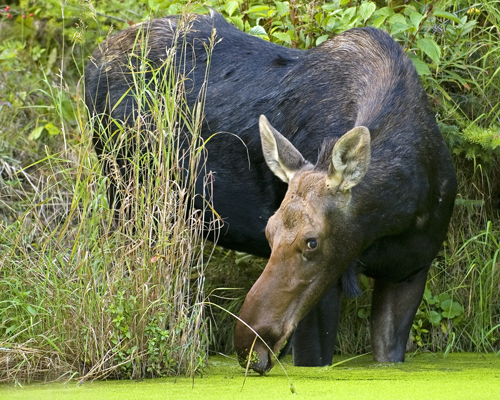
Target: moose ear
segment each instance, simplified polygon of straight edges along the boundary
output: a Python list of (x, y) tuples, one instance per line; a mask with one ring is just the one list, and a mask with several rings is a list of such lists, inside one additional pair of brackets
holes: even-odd
[(358, 126), (346, 133), (338, 140), (333, 148), (331, 162), (326, 180), (326, 184), (329, 189), (333, 189), (337, 188), (341, 191), (346, 192), (359, 183), (365, 175), (369, 167), (371, 158), (370, 133), (366, 127)]
[(275, 129), (271, 125), (265, 116), (261, 114), (259, 121), (259, 126), (263, 152), (266, 163), (274, 174), (286, 183), (290, 182), (295, 173), (307, 164), (307, 162), (296, 148), (281, 134)]

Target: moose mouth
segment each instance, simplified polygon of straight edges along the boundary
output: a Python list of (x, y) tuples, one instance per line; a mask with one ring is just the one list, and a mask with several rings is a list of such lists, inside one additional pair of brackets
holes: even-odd
[(238, 353), (238, 360), (241, 367), (245, 368), (250, 368), (261, 375), (266, 374), (274, 365), (274, 359), (280, 357), (281, 353), (285, 347), (287, 341), (294, 329), (295, 325), (291, 325), (285, 329), (279, 340), (275, 342), (272, 346), (263, 342), (261, 338), (257, 337), (254, 339), (253, 346)]

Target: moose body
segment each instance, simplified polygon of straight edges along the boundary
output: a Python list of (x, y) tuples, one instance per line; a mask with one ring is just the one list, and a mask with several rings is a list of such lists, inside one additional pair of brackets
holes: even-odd
[[(213, 206), (225, 223), (218, 234), (218, 243), (225, 247), (270, 258), (264, 271), (247, 296), (235, 330), (235, 347), (243, 366), (251, 356), (251, 368), (262, 373), (272, 368), (271, 351), (278, 353), (292, 332), (294, 363), (298, 365), (329, 365), (332, 360), (339, 315), (341, 285), (353, 270), (374, 278), (371, 317), (371, 334), (374, 359), (378, 361), (402, 362), (412, 321), (422, 298), (428, 270), (445, 237), (456, 194), (456, 179), (449, 153), (442, 138), (415, 69), (398, 44), (384, 32), (369, 28), (349, 30), (308, 51), (285, 48), (241, 32), (217, 15), (192, 16), (191, 28), (182, 35), (191, 50), (185, 59), (190, 87), (187, 94), (188, 104), (194, 105), (205, 78), (206, 46), (215, 28), (217, 42), (212, 52), (207, 87), (202, 136), (208, 138), (206, 168), (213, 176)], [(111, 37), (96, 50), (85, 72), (86, 102), (92, 115), (124, 120), (134, 113), (135, 99), (127, 92), (131, 86), (123, 71), (140, 30), (147, 30), (149, 37), (147, 58), (160, 66), (172, 41), (179, 19), (175, 15), (130, 28)], [(98, 157), (106, 156), (106, 144), (96, 128), (94, 143)], [(116, 192), (110, 189), (110, 205)]]

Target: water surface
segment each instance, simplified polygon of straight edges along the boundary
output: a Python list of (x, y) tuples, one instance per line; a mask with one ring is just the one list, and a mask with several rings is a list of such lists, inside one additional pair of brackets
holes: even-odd
[[(113, 381), (87, 382), (79, 387), (76, 382), (26, 385), (22, 388), (9, 385), (0, 385), (0, 399), (18, 400), (46, 400), (73, 399), (78, 400), (179, 399), (214, 400), (237, 399), (367, 399), (371, 400), (386, 399), (446, 400), (467, 399), (500, 399), (500, 357), (493, 354), (450, 354), (446, 357), (442, 354), (426, 354), (407, 356), (405, 363), (393, 364), (374, 363), (370, 354), (332, 367), (310, 368), (293, 367), (290, 357), (285, 359), (282, 370), (277, 364), (265, 377), (251, 372), (245, 378), (245, 371), (237, 365), (236, 360), (219, 356), (210, 358), (210, 366), (200, 375), (193, 378), (177, 377), (131, 381)], [(344, 360), (336, 357), (334, 363)]]

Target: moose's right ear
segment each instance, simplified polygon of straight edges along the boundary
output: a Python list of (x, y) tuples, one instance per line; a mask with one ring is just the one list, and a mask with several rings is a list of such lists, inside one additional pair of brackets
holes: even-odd
[(359, 126), (354, 128), (342, 136), (336, 143), (333, 148), (331, 161), (326, 182), (328, 188), (347, 192), (362, 180), (369, 168), (371, 159), (371, 141), (369, 129), (363, 126)]
[(264, 115), (261, 115), (259, 121), (260, 134), (261, 138), (263, 153), (267, 164), (273, 173), (283, 181), (288, 184), (296, 172), (308, 164), (299, 151), (281, 134), (272, 126)]

